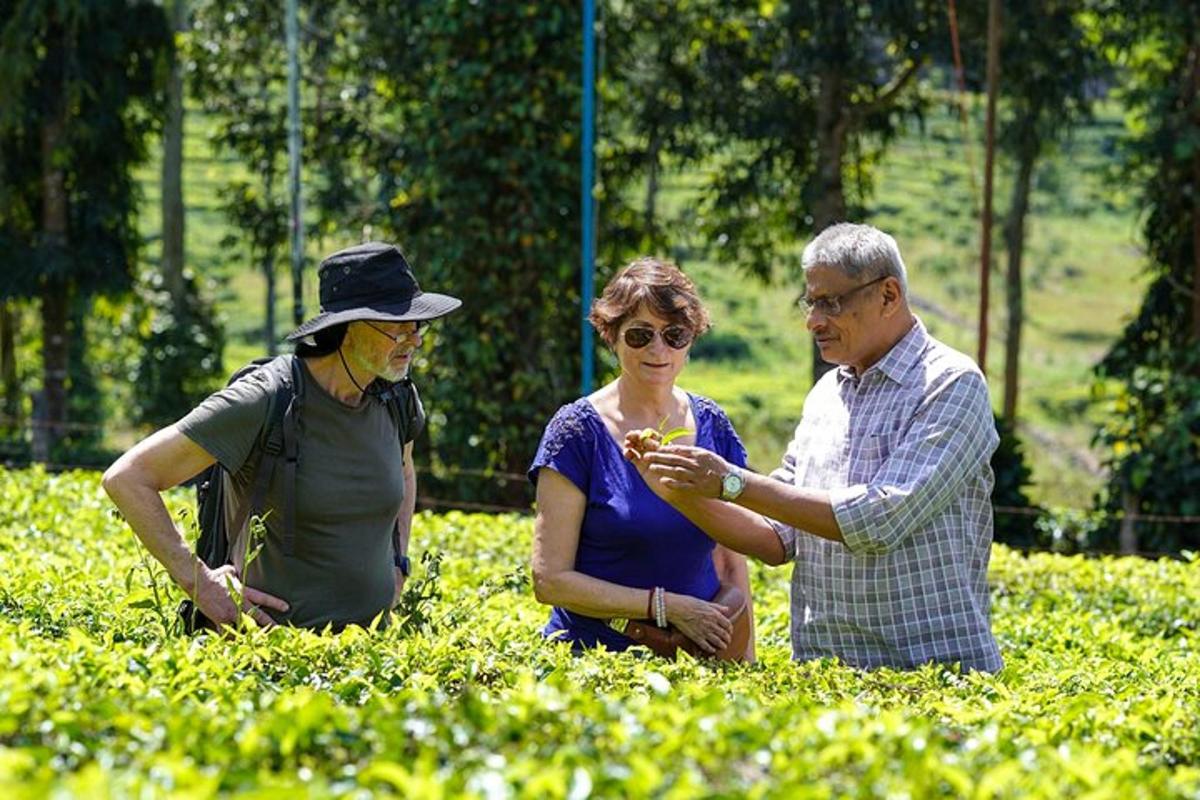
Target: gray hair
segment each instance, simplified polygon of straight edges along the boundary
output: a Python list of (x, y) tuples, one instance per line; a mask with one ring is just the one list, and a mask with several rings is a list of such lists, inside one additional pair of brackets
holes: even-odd
[(907, 296), (907, 282), (906, 269), (894, 237), (870, 225), (849, 223), (839, 223), (826, 228), (805, 247), (802, 257), (802, 267), (805, 272), (816, 266), (828, 266), (836, 268), (857, 282), (864, 282), (885, 277), (895, 277), (898, 281), (903, 295)]

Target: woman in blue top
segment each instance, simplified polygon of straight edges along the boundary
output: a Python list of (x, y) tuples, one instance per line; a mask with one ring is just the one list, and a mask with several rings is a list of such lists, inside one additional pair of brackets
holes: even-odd
[[(746, 451), (724, 412), (712, 400), (688, 393), (674, 386), (694, 339), (709, 328), (709, 319), (692, 282), (674, 264), (644, 257), (628, 265), (610, 282), (591, 310), (590, 322), (619, 357), (620, 377), (592, 394), (561, 407), (548, 424), (528, 474), (538, 491), (532, 566), (536, 599), (554, 607), (543, 634), (569, 640), (577, 647), (593, 647), (602, 642), (609, 650), (624, 650), (634, 642), (608, 625), (608, 619), (653, 619), (655, 588), (661, 586), (666, 620), (708, 652), (718, 652), (729, 644), (732, 627), (721, 606), (711, 603), (722, 581), (739, 587), (749, 603), (748, 571), (744, 557), (716, 544), (706, 534), (651, 491), (622, 451), (626, 434), (640, 429), (685, 427), (693, 433), (681, 440), (714, 451), (735, 465), (746, 466)], [(752, 632), (744, 657), (754, 659)]]

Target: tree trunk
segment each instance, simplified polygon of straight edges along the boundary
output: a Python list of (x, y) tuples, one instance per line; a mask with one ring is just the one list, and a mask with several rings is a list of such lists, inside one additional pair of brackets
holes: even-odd
[[(817, 114), (817, 187), (813, 209), (813, 232), (818, 233), (831, 225), (846, 220), (846, 207), (843, 178), (843, 162), (845, 154), (848, 123), (843, 76), (837, 68), (830, 68), (821, 72)], [(813, 339), (812, 350), (813, 384), (834, 366), (821, 358), (819, 349)]]
[(268, 355), (273, 356), (277, 355), (277, 348), (275, 332), (276, 328), (276, 280), (274, 258), (274, 245), (265, 245), (261, 265), (266, 282), (265, 315), (265, 342)]
[[(184, 250), (185, 215), (182, 187), (184, 121), (183, 82), (182, 69), (177, 48), (173, 44), (169, 50), (170, 72), (166, 93), (167, 112), (163, 138), (162, 184), (161, 188), (162, 250), (161, 266), (164, 284), (172, 300), (172, 305), (177, 315), (183, 311), (186, 303), (184, 276)], [(172, 27), (177, 34), (186, 30), (187, 11), (186, 0), (172, 0)]]
[(1012, 196), (1004, 232), (1008, 257), (1006, 282), (1007, 326), (1006, 338), (1003, 418), (1015, 427), (1019, 387), (1020, 352), (1023, 323), (1023, 290), (1022, 267), (1025, 227), (1037, 148), (1035, 144), (1023, 148), (1019, 156), (1018, 175), (1013, 185)]
[(649, 148), (647, 156), (647, 172), (646, 195), (644, 213), (644, 226), (648, 234), (655, 230), (657, 196), (659, 189), (659, 160), (661, 148), (661, 137), (656, 129), (651, 134)]
[(19, 430), (21, 406), (20, 387), (15, 355), (15, 341), (18, 324), (18, 313), (13, 300), (0, 302), (0, 380), (3, 384), (3, 412), (6, 419), (5, 427), (15, 432)]
[(52, 105), (41, 129), (42, 183), (42, 231), (45, 244), (43, 251), (47, 273), (41, 291), (43, 374), (43, 424), (41, 436), (35, 436), (35, 459), (44, 462), (49, 462), (55, 446), (61, 437), (66, 419), (66, 382), (68, 371), (68, 338), (67, 333), (70, 286), (62, 274), (62, 262), (66, 257), (68, 225), (68, 203), (64, 170), (56, 163), (65, 134), (65, 109), (60, 102)]
[(1138, 511), (1139, 499), (1137, 495), (1127, 488), (1123, 491), (1122, 504), (1123, 515), (1118, 535), (1118, 544), (1120, 553), (1126, 555), (1136, 554), (1139, 550), (1139, 545), (1135, 517)]
[[(1191, 326), (1192, 341), (1200, 345), (1200, 150), (1194, 149), (1192, 159), (1191, 193), (1192, 211), (1192, 248), (1193, 260)], [(1192, 107), (1196, 108), (1197, 99), (1200, 94), (1200, 40), (1192, 44), (1190, 55), (1191, 65), (1191, 87), (1189, 100)], [(1193, 124), (1200, 130), (1200, 108), (1193, 116)]]

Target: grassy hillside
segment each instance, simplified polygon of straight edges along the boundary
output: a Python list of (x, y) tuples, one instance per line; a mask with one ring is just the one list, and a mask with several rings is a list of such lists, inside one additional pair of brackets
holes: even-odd
[[(1020, 411), (1034, 471), (1036, 500), (1055, 504), (1086, 507), (1099, 483), (1096, 456), (1087, 448), (1094, 426), (1087, 401), (1090, 369), (1140, 300), (1142, 288), (1135, 218), (1127, 195), (1108, 178), (1121, 120), (1108, 109), (1039, 170), (1029, 226), (1029, 248), (1026, 259), (1028, 321), (1023, 356)], [(779, 275), (773, 285), (763, 285), (727, 265), (705, 261), (706, 243), (685, 231), (677, 244), (713, 311), (716, 329), (699, 347), (681, 383), (712, 396), (728, 408), (758, 468), (770, 468), (779, 458), (797, 420), (809, 380), (809, 339), (792, 302), (802, 289), (794, 277)], [(905, 256), (919, 313), (936, 336), (971, 354), (976, 350), (978, 229), (973, 215), (968, 168), (957, 117), (939, 108), (920, 129), (899, 138), (879, 167), (870, 221), (896, 235)], [(217, 282), (218, 305), (230, 336), (225, 363), (231, 368), (263, 353), (264, 279), (243, 245), (221, 246), (230, 230), (221, 213), (218, 191), (231, 177), (243, 174), (240, 166), (218, 156), (210, 144), (211, 122), (193, 112), (187, 122), (185, 197), (189, 212), (187, 234), (188, 262), (197, 273)], [(989, 376), (997, 407), (1002, 389), (1004, 315), (1002, 268), (1006, 256), (998, 241), (992, 298)], [(141, 172), (145, 196), (142, 229), (150, 243), (145, 254), (155, 264), (158, 252), (158, 166), (152, 163)], [(692, 202), (700, 175), (688, 174), (668, 180), (663, 206), (678, 213)], [(277, 336), (291, 329), (291, 291), (284, 251), (280, 255)], [(1008, 204), (1007, 164), (998, 162), (997, 209), (1002, 212)], [(311, 260), (358, 237), (348, 230), (341, 240), (311, 245)], [(315, 276), (310, 269), (306, 291), (310, 315), (315, 309)], [(977, 147), (971, 156), (977, 167), (983, 159)]]
[[(1113, 153), (1122, 123), (1110, 108), (1083, 130), (1037, 172), (1025, 260), (1027, 321), (1023, 346), (1019, 413), (1034, 473), (1034, 499), (1057, 505), (1087, 506), (1100, 483), (1097, 457), (1088, 447), (1095, 426), (1088, 400), (1091, 369), (1141, 300), (1143, 285), (1135, 215), (1130, 200), (1112, 183)], [(973, 356), (977, 351), (979, 231), (972, 207), (967, 161), (957, 120), (943, 113), (930, 118), (922, 135), (914, 131), (899, 139), (879, 166), (872, 213), (865, 219), (896, 236), (907, 264), (917, 312), (935, 336)], [(783, 452), (811, 379), (810, 357), (804, 319), (790, 308), (803, 286), (793, 277), (780, 275), (775, 285), (765, 286), (721, 265), (699, 259), (686, 263), (715, 309), (717, 353), (749, 353), (750, 357), (703, 358), (690, 366), (684, 382), (726, 404), (747, 441), (754, 464), (771, 467)], [(990, 303), (988, 375), (996, 408), (1002, 400), (1005, 318), (1003, 271), (1008, 259), (998, 235)], [(1006, 211), (1010, 188), (1006, 161), (997, 164), (997, 211)], [(682, 176), (673, 187), (686, 198), (696, 180)], [(972, 156), (977, 166), (983, 159), (978, 148)]]
[[(418, 614), (373, 635), (356, 628), (331, 637), (288, 629), (189, 639), (170, 631), (179, 594), (153, 569), (105, 498), (94, 473), (0, 472), (0, 759), (0, 792), (4, 797), (211, 796), (242, 792), (258, 797), (336, 796), (479, 797), (847, 797), (1100, 798), (1200, 796), (1200, 650), (1197, 646), (1200, 563), (1017, 554), (997, 545), (991, 570), (995, 631), (1007, 664), (998, 675), (959, 675), (954, 669), (859, 672), (830, 660), (796, 665), (789, 658), (787, 569), (752, 568), (760, 662), (755, 665), (724, 666), (599, 653), (573, 657), (566, 645), (546, 645), (537, 633), (547, 611), (535, 602), (525, 576), (532, 522), (526, 517), (422, 513), (413, 527), (413, 555), (438, 554), (440, 577), (421, 561), (409, 597)], [(176, 491), (172, 507), (184, 508), (191, 497)]]

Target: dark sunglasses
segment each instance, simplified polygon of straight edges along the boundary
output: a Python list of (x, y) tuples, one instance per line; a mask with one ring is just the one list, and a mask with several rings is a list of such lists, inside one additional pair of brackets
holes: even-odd
[(670, 347), (677, 350), (686, 348), (693, 341), (693, 333), (688, 327), (681, 325), (671, 325), (659, 331), (653, 328), (640, 326), (627, 328), (622, 336), (626, 345), (637, 350), (647, 346), (652, 342), (656, 334), (661, 336), (662, 340)]

